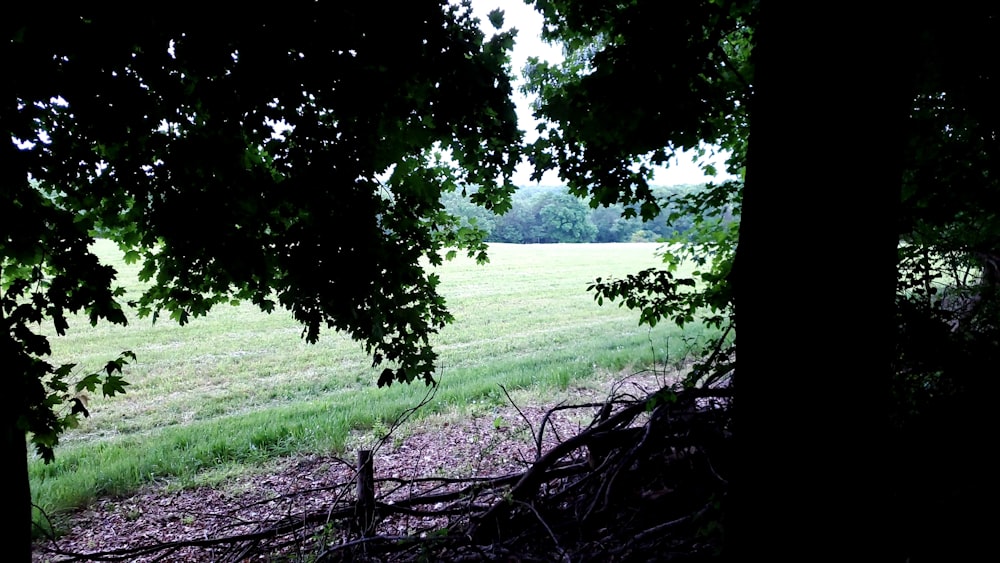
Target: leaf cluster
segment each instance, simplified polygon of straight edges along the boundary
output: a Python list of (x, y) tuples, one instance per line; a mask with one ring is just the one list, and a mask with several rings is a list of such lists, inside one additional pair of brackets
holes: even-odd
[[(1000, 67), (990, 53), (989, 37), (998, 31), (994, 6), (967, 6), (948, 14), (923, 15), (917, 47), (921, 61), (912, 69), (914, 94), (908, 117), (901, 189), (896, 314), (899, 331), (896, 341), (895, 364), (898, 409), (901, 417), (936, 411), (940, 427), (951, 427), (978, 410), (972, 405), (993, 394), (991, 381), (981, 369), (996, 363), (999, 348), (997, 336), (1000, 331), (1000, 219), (1000, 172), (995, 156), (1000, 148), (1000, 121), (995, 108)], [(966, 403), (956, 410), (941, 405)]]
[[(63, 272), (44, 279), (39, 272), (52, 269), (37, 264), (29, 277), (19, 277), (5, 270), (0, 272), (0, 280), (4, 281), (0, 295), (0, 357), (4, 358), (12, 400), (6, 415), (16, 429), (29, 433), (38, 454), (47, 462), (52, 461), (61, 432), (79, 425), (79, 415), (89, 416), (87, 405), (90, 395), (100, 389), (102, 396), (113, 396), (123, 392), (128, 384), (122, 377), (123, 366), (137, 358), (131, 351), (125, 351), (116, 359), (107, 362), (101, 371), (80, 375), (74, 373), (75, 363), (55, 365), (42, 358), (51, 354), (49, 339), (37, 329), (49, 315), (58, 334), (64, 334), (67, 328), (66, 313), (89, 309), (92, 324), (101, 319), (120, 324), (126, 323), (120, 310), (112, 306), (113, 314), (105, 314), (89, 299), (65, 299), (73, 294), (61, 289), (74, 276)], [(73, 280), (85, 285), (88, 278)], [(33, 278), (36, 283), (32, 288), (27, 281)]]
[[(532, 60), (527, 69), (525, 92), (538, 94), (534, 115), (541, 120), (539, 139), (527, 147), (537, 177), (556, 167), (573, 194), (589, 197), (593, 207), (624, 204), (623, 217), (638, 216), (648, 221), (667, 209), (667, 223), (691, 218), (692, 227), (669, 238), (663, 250), (664, 270), (649, 270), (618, 280), (598, 280), (590, 287), (599, 303), (608, 298), (639, 311), (640, 323), (651, 325), (666, 320), (682, 325), (701, 318), (713, 327), (732, 329), (735, 325), (731, 276), (738, 232), (747, 146), (748, 112), (753, 80), (751, 54), (756, 16), (756, 2), (633, 2), (617, 5), (541, 0), (534, 2), (547, 21), (543, 37), (564, 44), (565, 62), (554, 65)], [(718, 172), (700, 159), (713, 150), (727, 153), (728, 171), (740, 180), (709, 185), (705, 190), (659, 198), (649, 184), (654, 166), (668, 165), (680, 150), (692, 150), (708, 174)], [(698, 269), (689, 277), (676, 277), (678, 266), (692, 261)], [(735, 353), (734, 342), (722, 356), (729, 358)]]
[(534, 3), (547, 21), (542, 37), (565, 45), (565, 62), (554, 65), (532, 60), (527, 69), (525, 92), (539, 95), (534, 114), (540, 120), (539, 139), (527, 147), (537, 177), (556, 167), (574, 194), (591, 197), (595, 204), (634, 203), (643, 219), (653, 218), (660, 208), (648, 183), (654, 166), (667, 164), (680, 150), (695, 150), (705, 154), (709, 145), (729, 152), (729, 171), (740, 176), (745, 163), (747, 112), (752, 80), (749, 59), (753, 34), (754, 2), (632, 2), (620, 5), (541, 0)]
[[(378, 384), (421, 379), (431, 384), (436, 356), (427, 339), (451, 319), (437, 288), (440, 281), (420, 264), (439, 261), (446, 247), (485, 259), (484, 232), (462, 226), (440, 205), (441, 194), (477, 184), (476, 204), (501, 212), (509, 208), (512, 172), (521, 155), (508, 70), (513, 31), (485, 37), (467, 3), (442, 2), (396, 3), (293, 2), (279, 10), (247, 10), (234, 20), (226, 10), (193, 18), (181, 9), (122, 19), (115, 9), (22, 10), (5, 22), (0, 57), (8, 73), (0, 89), (4, 171), (0, 193), (0, 265), (4, 287), (3, 358), (22, 358), (10, 368), (22, 378), (16, 417), (53, 409), (39, 387), (49, 369), (40, 358), (49, 353), (47, 343), (26, 326), (51, 321), (60, 335), (68, 328), (67, 312), (84, 311), (90, 319), (124, 323), (123, 306), (133, 305), (140, 315), (186, 323), (220, 304), (248, 300), (266, 311), (285, 307), (302, 323), (304, 339), (315, 342), (324, 329), (342, 330), (363, 343), (376, 365), (387, 364)], [(145, 293), (126, 296), (113, 288), (115, 271), (99, 263), (88, 248), (96, 235), (116, 240), (129, 262), (141, 262)], [(22, 426), (39, 435), (57, 427), (41, 414)], [(104, 378), (105, 389), (119, 391), (117, 380)]]

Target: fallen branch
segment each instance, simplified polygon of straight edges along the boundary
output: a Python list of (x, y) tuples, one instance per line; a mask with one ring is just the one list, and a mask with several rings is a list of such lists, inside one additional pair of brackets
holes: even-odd
[[(706, 542), (691, 540), (727, 488), (725, 456), (715, 457), (727, 441), (726, 421), (732, 389), (663, 389), (642, 399), (630, 401), (611, 396), (605, 403), (554, 407), (545, 413), (537, 432), (519, 408), (537, 443), (553, 413), (574, 408), (602, 408), (593, 422), (577, 434), (554, 445), (523, 471), (498, 476), (397, 478), (386, 477), (355, 484), (363, 501), (362, 525), (358, 526), (359, 502), (349, 497), (350, 481), (320, 488), (338, 491), (337, 500), (320, 509), (292, 514), (273, 521), (253, 522), (243, 518), (236, 525), (255, 524), (259, 529), (214, 537), (167, 542), (89, 553), (62, 552), (55, 543), (48, 551), (66, 561), (131, 561), (141, 557), (170, 558), (187, 548), (206, 551), (214, 561), (239, 561), (292, 549), (312, 554), (320, 560), (390, 556), (395, 562), (420, 559), (481, 560), (516, 557), (526, 560), (595, 560), (626, 556), (636, 545), (663, 541), (679, 551)], [(402, 517), (416, 519), (403, 535), (387, 524)], [(423, 489), (420, 493), (397, 499), (405, 488)]]

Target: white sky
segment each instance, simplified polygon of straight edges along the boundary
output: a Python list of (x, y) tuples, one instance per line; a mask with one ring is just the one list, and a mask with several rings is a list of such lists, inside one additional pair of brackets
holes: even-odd
[[(489, 35), (495, 32), (487, 17), (491, 10), (498, 8), (504, 11), (504, 30), (516, 27), (518, 31), (512, 57), (512, 68), (515, 78), (515, 103), (517, 107), (520, 128), (527, 132), (529, 140), (536, 136), (534, 129), (537, 122), (531, 115), (529, 100), (519, 92), (521, 82), (520, 74), (529, 56), (537, 56), (543, 60), (558, 61), (562, 59), (561, 47), (548, 45), (539, 38), (542, 25), (542, 17), (532, 6), (525, 5), (524, 0), (471, 0), (474, 15), (480, 18), (483, 29)], [(682, 154), (676, 162), (672, 162), (669, 168), (657, 169), (654, 184), (662, 185), (697, 184), (710, 180), (697, 165), (692, 162), (692, 154)], [(531, 166), (523, 162), (514, 178), (515, 185), (530, 185)], [(561, 185), (562, 183), (554, 173), (548, 173), (540, 184), (546, 185)], [(720, 159), (716, 163), (718, 170), (724, 170), (724, 162)], [(717, 182), (726, 179), (721, 175), (715, 178)]]

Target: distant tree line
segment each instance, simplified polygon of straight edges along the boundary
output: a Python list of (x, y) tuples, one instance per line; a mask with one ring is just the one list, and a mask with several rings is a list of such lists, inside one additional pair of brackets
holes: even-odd
[[(607, 207), (592, 208), (583, 200), (568, 193), (565, 187), (532, 186), (520, 188), (514, 195), (510, 211), (501, 216), (472, 203), (469, 197), (456, 192), (446, 193), (442, 198), (446, 211), (460, 218), (464, 225), (474, 225), (489, 233), (486, 240), (490, 242), (521, 243), (651, 242), (661, 240), (674, 240), (683, 236), (696, 223), (696, 218), (674, 213), (674, 207), (668, 203), (660, 214), (652, 220), (644, 221), (637, 216), (626, 212), (626, 206), (619, 204)], [(703, 185), (687, 186), (654, 187), (658, 199), (664, 201), (700, 190)], [(722, 219), (728, 221), (733, 219), (729, 216)]]

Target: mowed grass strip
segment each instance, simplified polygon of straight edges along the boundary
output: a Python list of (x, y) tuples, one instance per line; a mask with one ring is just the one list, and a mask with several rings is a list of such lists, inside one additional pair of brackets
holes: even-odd
[[(50, 514), (84, 505), (98, 496), (127, 494), (146, 484), (167, 480), (182, 484), (235, 474), (283, 456), (305, 453), (342, 453), (349, 433), (389, 422), (419, 402), (428, 389), (421, 383), (376, 388), (377, 373), (359, 344), (337, 333), (325, 333), (314, 346), (301, 340), (301, 328), (285, 311), (266, 314), (246, 304), (221, 307), (187, 325), (130, 317), (130, 326), (91, 325), (79, 318), (65, 337), (53, 338), (54, 362), (77, 362), (76, 374), (95, 370), (123, 350), (134, 350), (139, 360), (125, 369), (129, 393), (115, 398), (91, 397), (91, 416), (63, 438), (51, 465), (32, 458), (30, 472), (34, 503)], [(695, 342), (706, 337), (701, 326), (689, 326), (682, 332), (666, 323), (652, 330), (637, 325), (638, 313), (610, 304), (599, 307), (585, 288), (597, 277), (619, 277), (659, 264), (654, 243), (553, 245), (491, 245), (489, 264), (479, 265), (463, 256), (440, 267), (441, 290), (457, 320), (432, 339), (440, 356), (437, 395), (418, 415), (505, 402), (501, 389), (565, 390), (574, 381), (594, 376), (596, 370), (616, 370), (682, 360)], [(137, 265), (124, 265), (113, 243), (98, 241), (98, 253), (118, 269), (121, 283), (130, 292), (138, 292)]]

